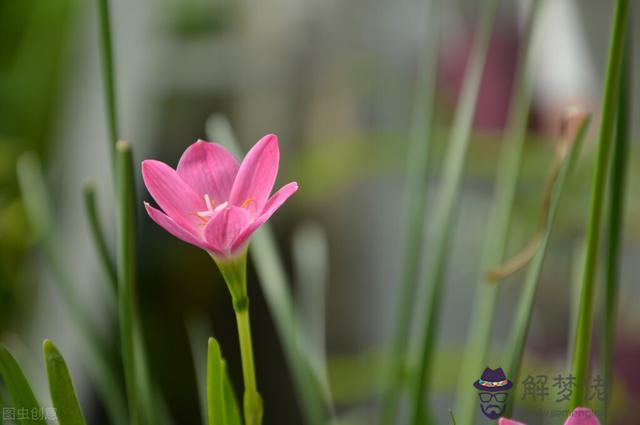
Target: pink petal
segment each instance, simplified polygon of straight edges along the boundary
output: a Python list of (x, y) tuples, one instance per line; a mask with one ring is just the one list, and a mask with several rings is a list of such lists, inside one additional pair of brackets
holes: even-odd
[(509, 419), (505, 418), (500, 418), (498, 421), (498, 425), (526, 425), (524, 423)]
[(145, 207), (148, 214), (154, 221), (168, 232), (179, 239), (203, 249), (207, 250), (208, 247), (205, 241), (192, 234), (189, 230), (179, 226), (172, 218), (145, 202)]
[(177, 174), (201, 196), (207, 193), (212, 200), (219, 204), (228, 199), (235, 178), (239, 168), (239, 163), (226, 149), (219, 145), (200, 140), (187, 148), (180, 159), (177, 168)]
[(202, 222), (195, 212), (206, 210), (206, 208), (203, 196), (198, 195), (192, 188), (183, 181), (171, 167), (159, 161), (151, 160), (146, 160), (142, 162), (142, 174), (145, 185), (150, 193), (162, 210), (180, 226), (195, 231)]
[(261, 211), (273, 188), (278, 171), (279, 159), (279, 154), (278, 141), (276, 135), (267, 135), (257, 142), (247, 154), (241, 164), (230, 194), (229, 201), (232, 205), (242, 206), (248, 203), (253, 205), (252, 207), (256, 212)]
[(222, 210), (209, 221), (204, 230), (205, 238), (215, 254), (219, 256), (230, 256), (234, 252), (231, 248), (231, 244), (240, 232), (246, 227), (249, 215), (245, 209), (234, 206), (230, 206)]
[(583, 407), (577, 407), (569, 416), (563, 425), (601, 425), (597, 417), (589, 408)]
[(248, 225), (237, 237), (233, 242), (232, 250), (237, 250), (244, 245), (252, 234), (273, 215), (278, 208), (294, 193), (298, 190), (298, 185), (296, 182), (292, 182), (285, 185), (268, 200), (260, 216)]

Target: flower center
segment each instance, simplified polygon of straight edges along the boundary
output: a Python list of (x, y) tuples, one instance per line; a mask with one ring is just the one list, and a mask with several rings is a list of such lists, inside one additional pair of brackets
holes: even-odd
[(224, 209), (229, 203), (226, 201), (219, 205), (217, 205), (215, 199), (212, 201), (208, 194), (204, 194), (204, 198), (207, 209), (208, 210), (195, 212), (197, 216), (202, 219), (206, 222), (213, 216), (217, 214), (220, 210)]
[[(217, 206), (215, 199), (211, 200), (208, 194), (204, 194), (204, 198), (207, 210), (203, 211), (198, 211), (194, 214), (202, 220), (205, 225), (209, 220), (219, 212), (224, 209), (230, 204), (226, 201)], [(246, 208), (256, 201), (251, 198), (247, 198), (240, 206), (240, 208)]]

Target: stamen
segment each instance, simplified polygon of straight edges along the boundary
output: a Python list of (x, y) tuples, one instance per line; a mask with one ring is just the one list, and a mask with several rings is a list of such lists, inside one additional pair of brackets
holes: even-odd
[(215, 213), (216, 213), (222, 210), (228, 206), (228, 201), (225, 201), (225, 202), (221, 204), (213, 209), (212, 214)]
[(210, 212), (213, 209), (212, 206), (210, 198), (208, 194), (204, 194), (204, 197), (207, 208)]
[(200, 218), (204, 219), (213, 215), (213, 211), (199, 211), (201, 212), (196, 212), (196, 215)]
[(194, 213), (198, 218), (202, 220), (204, 224), (208, 223), (209, 219), (215, 215), (221, 210), (227, 207), (228, 203), (229, 202), (225, 202), (217, 206), (215, 200), (211, 200), (208, 194), (204, 194), (204, 199), (207, 207), (207, 211), (198, 211)]
[(249, 198), (245, 200), (240, 207), (240, 208), (244, 208), (250, 204), (252, 202), (254, 202), (255, 201), (251, 198)]

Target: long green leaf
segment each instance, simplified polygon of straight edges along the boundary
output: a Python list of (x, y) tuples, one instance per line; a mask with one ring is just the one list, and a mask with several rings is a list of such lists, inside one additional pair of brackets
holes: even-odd
[[(327, 399), (321, 390), (318, 378), (314, 374), (308, 362), (298, 344), (292, 298), (289, 289), (289, 284), (274, 236), (268, 224), (265, 224), (252, 238), (250, 254), (259, 277), (261, 287), (271, 314), (274, 320), (287, 362), (291, 370), (295, 387), (300, 398), (303, 415), (308, 425), (324, 425), (331, 410), (331, 401)], [(207, 134), (209, 138), (223, 144), (236, 156), (240, 158), (240, 150), (228, 121), (223, 116), (213, 115), (207, 122)]]
[(44, 363), (47, 370), (50, 394), (56, 413), (57, 418), (60, 425), (86, 425), (73, 385), (65, 360), (53, 343), (49, 340), (45, 340), (43, 344)]
[(213, 338), (209, 338), (208, 345), (207, 370), (207, 399), (208, 425), (227, 425), (226, 404), (224, 394), (224, 373), (223, 362), (220, 348), (218, 342)]
[(412, 424), (420, 424), (423, 420), (423, 411), (427, 390), (427, 381), (432, 365), (439, 319), (443, 285), (445, 277), (450, 241), (453, 230), (461, 189), (462, 179), (468, 144), (470, 138), (475, 108), (498, 4), (498, 0), (488, 0), (483, 3), (482, 17), (475, 37), (468, 68), (466, 71), (461, 94), (455, 116), (444, 167), (444, 174), (435, 204), (434, 228), (435, 234), (428, 248), (430, 259), (429, 265), (428, 286), (424, 303), (426, 311), (423, 323), (418, 329), (420, 341), (419, 345), (418, 366), (412, 386), (411, 407)]
[(108, 414), (113, 424), (124, 425), (128, 423), (126, 401), (122, 395), (120, 378), (115, 364), (103, 342), (98, 337), (99, 333), (75, 290), (75, 285), (65, 266), (65, 261), (61, 256), (62, 250), (52, 223), (53, 212), (50, 207), (52, 203), (48, 199), (45, 181), (39, 162), (34, 155), (27, 153), (18, 159), (17, 168), (18, 180), (30, 223), (34, 231), (34, 235), (37, 241), (41, 241), (46, 260), (54, 275), (54, 282), (68, 313), (72, 323), (76, 328), (88, 352), (87, 366), (97, 390), (107, 407)]
[(130, 145), (123, 141), (119, 141), (116, 146), (116, 162), (117, 214), (117, 253), (118, 299), (121, 345), (129, 410), (131, 414), (131, 423), (135, 425), (146, 425), (146, 417), (143, 406), (141, 391), (151, 391), (150, 387), (140, 388), (138, 367), (136, 355), (137, 311), (135, 280), (136, 276), (135, 247), (135, 188), (134, 184), (132, 154)]
[(298, 333), (301, 340), (300, 345), (315, 373), (320, 379), (323, 389), (330, 398), (330, 389), (328, 377), (325, 342), (326, 306), (326, 290), (329, 274), (329, 258), (327, 235), (319, 224), (309, 222), (301, 225), (294, 232), (292, 243), (292, 255), (297, 292), (296, 297), (296, 307), (298, 327)]
[(227, 425), (242, 425), (242, 420), (240, 412), (239, 405), (228, 374), (226, 362), (223, 359), (222, 366), (224, 374), (224, 397), (226, 420)]
[[(542, 238), (535, 255), (529, 265), (524, 285), (515, 314), (515, 318), (507, 348), (507, 355), (506, 360), (508, 377), (513, 383), (518, 383), (521, 364), (528, 333), (534, 301), (550, 237), (563, 190), (577, 160), (590, 120), (586, 118), (579, 127), (569, 154), (562, 165), (552, 189), (546, 224)], [(513, 398), (507, 405), (505, 416), (510, 417), (517, 400)]]
[[(542, 0), (535, 0), (529, 15), (524, 34), (525, 46), (520, 54), (511, 103), (508, 125), (502, 144), (494, 188), (494, 198), (485, 233), (481, 261), (481, 271), (503, 262), (508, 240), (509, 228), (526, 134), (532, 94), (533, 81), (535, 28), (541, 6)], [(476, 392), (470, 390), (474, 378), (485, 368), (488, 348), (490, 344), (492, 327), (494, 320), (500, 285), (484, 285), (482, 277), (478, 283), (473, 305), (466, 346), (457, 388), (457, 422), (462, 425), (471, 425), (477, 410)]]
[(104, 87), (109, 134), (110, 138), (109, 143), (109, 153), (113, 161), (113, 155), (114, 147), (119, 138), (118, 129), (117, 101), (116, 90), (116, 83), (114, 67), (112, 40), (112, 33), (110, 15), (109, 0), (98, 0), (98, 8), (100, 27), (100, 41), (101, 45)]
[(42, 412), (30, 385), (18, 363), (4, 345), (0, 343), (0, 375), (8, 390), (12, 403), (12, 407), (16, 412), (25, 409), (29, 412), (26, 419), (18, 420), (19, 425), (46, 425), (46, 421), (39, 418), (39, 415), (32, 415), (31, 412)]
[(593, 297), (600, 244), (600, 237), (602, 217), (611, 144), (616, 113), (616, 108), (624, 48), (624, 41), (627, 28), (628, 0), (617, 0), (613, 19), (603, 99), (603, 104), (598, 143), (597, 161), (594, 179), (590, 210), (590, 215), (587, 239), (587, 248), (581, 292), (578, 323), (574, 348), (573, 367), (573, 375), (576, 380), (575, 390), (569, 404), (570, 410), (584, 404), (584, 395), (590, 355), (593, 308)]
[(219, 344), (214, 338), (209, 338), (208, 345), (206, 381), (206, 397), (208, 425), (242, 425), (242, 421), (236, 397), (230, 382), (227, 371), (226, 364), (223, 358)]
[(145, 344), (141, 320), (139, 316), (136, 289), (136, 216), (135, 183), (131, 145), (124, 141), (119, 141), (116, 145), (117, 241), (118, 250), (117, 255), (118, 297), (121, 345), (127, 394), (133, 424), (142, 425), (161, 425), (170, 421), (169, 412), (157, 387), (153, 385), (148, 364), (148, 355)]
[(615, 341), (615, 334), (620, 262), (619, 258), (624, 218), (625, 199), (630, 138), (631, 96), (632, 91), (631, 82), (631, 67), (632, 63), (631, 52), (631, 27), (627, 32), (621, 79), (619, 87), (614, 149), (612, 159), (609, 192), (609, 205), (607, 225), (607, 246), (605, 268), (606, 272), (605, 279), (604, 304), (603, 312), (604, 318), (602, 342), (601, 346), (602, 354), (602, 369), (607, 390), (605, 392), (605, 422), (608, 418), (609, 406), (609, 395), (611, 391), (613, 377), (612, 370)]
[(389, 356), (380, 423), (390, 425), (395, 421), (403, 380), (403, 372), (405, 368), (405, 356), (408, 346), (409, 332), (413, 315), (420, 262), (426, 218), (428, 183), (427, 175), (432, 141), (432, 128), (433, 122), (435, 81), (440, 30), (440, 0), (429, 0), (425, 2), (428, 15), (422, 53), (422, 62), (416, 89), (412, 132), (408, 149), (406, 177), (407, 231), (402, 274), (400, 278), (401, 289), (395, 313), (396, 317)]

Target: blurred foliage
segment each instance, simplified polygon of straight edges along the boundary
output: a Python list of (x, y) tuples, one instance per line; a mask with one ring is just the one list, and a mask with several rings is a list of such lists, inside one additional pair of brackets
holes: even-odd
[(238, 3), (232, 0), (167, 0), (165, 5), (166, 11), (163, 16), (167, 17), (165, 25), (173, 34), (183, 38), (190, 38), (204, 35), (215, 34), (219, 34), (233, 27), (238, 11)]
[(26, 282), (23, 261), (29, 245), (29, 230), (26, 223), (23, 205), (19, 198), (15, 172), (16, 160), (23, 151), (31, 150), (46, 158), (60, 92), (60, 84), (64, 62), (65, 40), (70, 28), (69, 22), (76, 5), (75, 0), (2, 0), (0, 4), (0, 80), (0, 333), (7, 328), (10, 318), (14, 317), (16, 305), (20, 298), (18, 290)]

